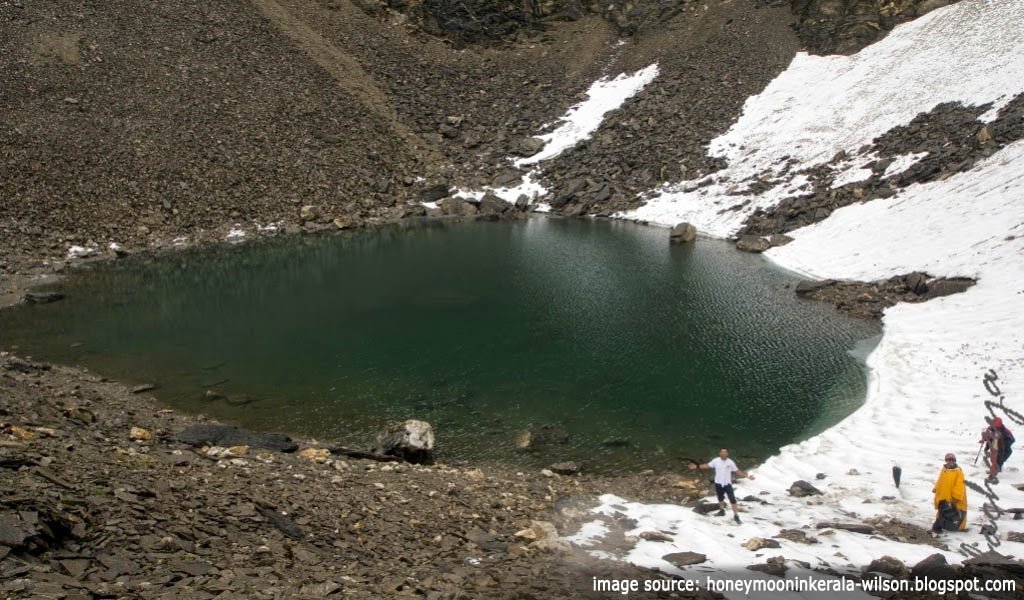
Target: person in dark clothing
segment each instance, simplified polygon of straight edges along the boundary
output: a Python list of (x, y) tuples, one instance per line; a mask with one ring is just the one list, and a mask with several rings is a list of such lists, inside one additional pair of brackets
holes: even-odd
[(998, 483), (997, 474), (1002, 471), (1003, 465), (1012, 453), (1012, 446), (1015, 441), (1013, 434), (1003, 423), (1002, 418), (996, 417), (989, 422), (989, 427), (984, 430), (980, 442), (985, 444), (985, 450), (989, 458), (989, 475), (988, 480), (993, 483)]

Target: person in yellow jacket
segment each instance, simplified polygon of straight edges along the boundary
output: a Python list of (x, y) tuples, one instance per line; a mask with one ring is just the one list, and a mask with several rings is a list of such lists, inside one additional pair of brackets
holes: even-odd
[(955, 455), (948, 452), (945, 456), (945, 461), (934, 488), (934, 506), (936, 510), (936, 520), (932, 527), (932, 531), (937, 533), (943, 530), (954, 530), (965, 531), (967, 521), (967, 501), (965, 481), (963, 472), (957, 464)]

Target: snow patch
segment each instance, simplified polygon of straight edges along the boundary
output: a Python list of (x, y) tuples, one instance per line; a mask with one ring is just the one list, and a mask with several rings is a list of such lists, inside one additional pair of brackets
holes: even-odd
[(592, 84), (586, 93), (587, 99), (571, 108), (559, 121), (559, 127), (550, 133), (537, 136), (545, 142), (544, 148), (535, 155), (512, 161), (515, 166), (529, 165), (558, 156), (565, 150), (588, 138), (600, 126), (605, 114), (620, 107), (623, 103), (652, 81), (659, 73), (658, 64), (653, 64), (630, 75), (623, 73), (612, 79), (603, 78)]
[(769, 171), (769, 179), (784, 178), (781, 166), (789, 159), (799, 160), (798, 170), (821, 165), (843, 150), (851, 156), (878, 136), (945, 101), (977, 106), (993, 103), (990, 117), (1024, 89), (1024, 38), (1012, 24), (1024, 22), (1024, 3), (1017, 0), (980, 0), (948, 6), (897, 27), (882, 40), (851, 56), (813, 56), (799, 52), (786, 71), (770, 83), (762, 93), (746, 100), (741, 118), (723, 135), (710, 142), (708, 154), (728, 160), (728, 167), (714, 175), (721, 186), (696, 193), (688, 191), (690, 182), (664, 188), (642, 208), (619, 216), (671, 226), (683, 220), (695, 224), (703, 234), (726, 237), (738, 231), (750, 213), (773, 205), (786, 196), (778, 190), (750, 197), (750, 202), (741, 209), (718, 215), (720, 209), (736, 203), (736, 197), (727, 198), (723, 190)]
[[(513, 160), (513, 165), (519, 167), (533, 164), (556, 157), (567, 149), (586, 139), (599, 128), (605, 114), (619, 107), (653, 80), (659, 73), (658, 64), (653, 64), (632, 74), (621, 74), (613, 79), (603, 78), (591, 85), (587, 92), (587, 100), (575, 105), (559, 120), (560, 126), (551, 133), (537, 136), (546, 142), (541, 151), (532, 156)], [(546, 196), (549, 191), (536, 181), (536, 168), (525, 174), (518, 185), (500, 188), (486, 187), (482, 190), (459, 190), (453, 196), (478, 201), (489, 191), (508, 203), (515, 203), (520, 196), (527, 196), (530, 204), (536, 206), (538, 199)]]
[(888, 178), (903, 172), (919, 162), (929, 154), (928, 152), (922, 152), (920, 153), (914, 153), (906, 154), (895, 157), (894, 161), (888, 166), (883, 174), (883, 178)]
[(88, 247), (76, 245), (73, 245), (68, 248), (66, 256), (69, 259), (86, 258), (95, 255), (97, 252), (97, 248), (93, 247)]

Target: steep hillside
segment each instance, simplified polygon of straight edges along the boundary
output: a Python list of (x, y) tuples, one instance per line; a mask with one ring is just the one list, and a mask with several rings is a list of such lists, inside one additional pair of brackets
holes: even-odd
[(0, 70), (4, 83), (0, 109), (0, 249), (12, 265), (23, 257), (61, 257), (71, 245), (104, 249), (111, 241), (132, 249), (168, 245), (175, 239), (222, 239), (232, 227), (252, 228), (278, 222), (298, 227), (300, 206), (318, 207), (318, 227), (400, 217), (423, 186), (438, 183), (477, 185), (513, 176), (507, 157), (562, 113), (597, 78), (661, 61), (663, 75), (628, 122), (609, 121), (609, 127), (628, 130), (629, 143), (617, 152), (606, 135), (548, 167), (554, 186), (578, 187), (580, 178), (610, 182), (616, 203), (649, 184), (678, 179), (684, 158), (692, 171), (708, 166), (701, 147), (735, 118), (744, 98), (760, 89), (785, 66), (797, 47), (789, 11), (751, 1), (638, 3), (617, 9), (558, 2), (537, 4), (525, 13), (500, 3), (376, 4), (343, 0), (269, 0), (224, 4), (173, 0), (157, 6), (128, 0), (115, 3), (0, 3)]

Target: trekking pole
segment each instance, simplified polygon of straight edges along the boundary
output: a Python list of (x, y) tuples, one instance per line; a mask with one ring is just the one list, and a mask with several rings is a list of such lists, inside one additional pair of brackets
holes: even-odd
[(984, 447), (984, 442), (980, 442), (979, 445), (979, 450), (972, 464), (976, 466), (978, 460)]

